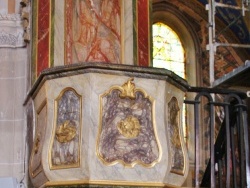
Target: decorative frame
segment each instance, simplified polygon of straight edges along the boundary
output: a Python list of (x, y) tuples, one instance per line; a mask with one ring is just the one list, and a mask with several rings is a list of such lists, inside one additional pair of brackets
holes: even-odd
[[(54, 105), (55, 113), (53, 133), (51, 139), (51, 143), (49, 153), (49, 165), (51, 170), (59, 169), (74, 168), (80, 167), (81, 161), (80, 154), (81, 156), (81, 141), (82, 119), (82, 96), (77, 93), (73, 88), (69, 87), (64, 89), (63, 89), (59, 95), (55, 100)], [(67, 151), (67, 156), (61, 156), (60, 151), (57, 150), (62, 150)], [(68, 93), (72, 93), (67, 95), (66, 95), (68, 91)]]
[(96, 145), (96, 154), (102, 163), (108, 166), (120, 163), (126, 167), (133, 167), (137, 164), (141, 165), (144, 167), (152, 167), (161, 160), (162, 153), (156, 129), (154, 111), (155, 113), (155, 100), (142, 89), (135, 88), (135, 84), (131, 81), (135, 80), (131, 78), (121, 86), (114, 86), (104, 93), (99, 96), (100, 105), (99, 130)]

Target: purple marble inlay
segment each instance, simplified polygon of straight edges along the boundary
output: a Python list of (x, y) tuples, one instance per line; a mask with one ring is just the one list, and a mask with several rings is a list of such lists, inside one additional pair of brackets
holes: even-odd
[(64, 91), (61, 96), (57, 100), (56, 106), (57, 110), (56, 128), (52, 148), (51, 156), (52, 166), (55, 167), (63, 167), (68, 166), (73, 167), (78, 166), (80, 161), (79, 157), (80, 127), (81, 105), (81, 98), (73, 89), (69, 89)]
[[(117, 162), (120, 162), (127, 166), (132, 166), (138, 163), (148, 167), (154, 165), (157, 161), (159, 157), (159, 149), (157, 141), (155, 136), (152, 119), (152, 102), (147, 98), (144, 95), (140, 90), (135, 93), (136, 99), (131, 99), (127, 97), (123, 98), (120, 97), (121, 90), (113, 90), (102, 98), (102, 114), (101, 129), (98, 148), (99, 156), (105, 163), (114, 164)], [(135, 123), (139, 123), (139, 134), (131, 138), (127, 137), (118, 130), (120, 123), (132, 119), (136, 120)], [(127, 123), (128, 127), (134, 125), (130, 123)]]

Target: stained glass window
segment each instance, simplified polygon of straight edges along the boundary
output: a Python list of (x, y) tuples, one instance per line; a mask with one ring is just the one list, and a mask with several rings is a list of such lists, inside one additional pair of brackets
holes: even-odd
[[(163, 23), (159, 22), (158, 22), (154, 24), (153, 25), (153, 67), (161, 68), (165, 68), (172, 71), (181, 77), (185, 79), (185, 53), (182, 45), (180, 40), (178, 36), (170, 27)], [(185, 143), (186, 141), (187, 134), (186, 129), (186, 106), (187, 105), (183, 104), (182, 115), (182, 121), (184, 137)]]
[(178, 36), (171, 28), (164, 24), (160, 22), (156, 22), (158, 23), (153, 24), (153, 67), (164, 68), (165, 68), (172, 71), (178, 75), (183, 78), (185, 78), (185, 65), (184, 60), (185, 62), (184, 51), (181, 42)]

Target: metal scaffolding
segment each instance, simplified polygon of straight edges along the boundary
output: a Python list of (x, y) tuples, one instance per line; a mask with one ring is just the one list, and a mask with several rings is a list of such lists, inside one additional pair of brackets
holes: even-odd
[[(215, 57), (216, 51), (218, 46), (230, 47), (245, 48), (250, 48), (250, 44), (236, 44), (222, 43), (216, 42), (216, 39), (217, 35), (216, 36), (215, 19), (216, 9), (217, 7), (230, 9), (241, 10), (242, 14), (240, 15), (245, 16), (245, 12), (250, 10), (249, 7), (249, 0), (241, 0), (241, 6), (237, 6), (221, 3), (214, 0), (209, 0), (208, 3), (207, 5), (206, 3), (206, 10), (208, 10), (208, 26), (209, 42), (207, 45), (207, 50), (209, 50), (209, 71), (210, 83), (211, 87), (214, 81), (214, 69)], [(226, 28), (226, 29), (230, 27), (233, 24), (229, 24)]]

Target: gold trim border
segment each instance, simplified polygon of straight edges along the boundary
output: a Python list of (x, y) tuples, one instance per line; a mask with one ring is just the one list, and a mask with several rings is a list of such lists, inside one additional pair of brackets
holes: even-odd
[[(53, 131), (51, 136), (49, 153), (48, 154), (48, 158), (49, 166), (50, 170), (65, 169), (72, 168), (76, 168), (80, 167), (81, 163), (81, 152), (82, 134), (82, 97), (81, 95), (77, 93), (75, 89), (71, 87), (66, 87), (61, 91), (59, 95), (54, 101), (54, 114), (53, 127)], [(79, 129), (79, 134), (78, 151), (78, 162), (72, 165), (64, 165), (56, 166), (52, 165), (52, 163), (51, 159), (52, 155), (51, 153), (54, 141), (55, 134), (56, 130), (57, 114), (58, 110), (57, 105), (59, 100), (66, 91), (71, 91), (76, 94), (77, 97), (79, 97), (80, 108), (80, 112)]]
[(98, 185), (109, 186), (107, 185), (114, 186), (133, 186), (150, 187), (164, 187), (175, 188), (176, 186), (171, 185), (159, 182), (141, 182), (123, 181), (117, 181), (111, 180), (113, 181), (107, 180), (71, 180), (67, 181), (50, 181), (46, 183), (45, 183), (44, 187), (57, 186), (75, 185)]
[(144, 98), (148, 98), (150, 101), (152, 105), (152, 109), (151, 112), (153, 128), (154, 133), (157, 145), (159, 152), (159, 156), (156, 160), (149, 164), (148, 165), (138, 160), (135, 161), (131, 163), (126, 163), (122, 160), (116, 160), (110, 163), (106, 162), (101, 155), (98, 148), (100, 140), (100, 138), (102, 130), (102, 110), (103, 112), (102, 103), (102, 98), (109, 94), (114, 90), (118, 90), (122, 92), (123, 90), (124, 89), (120, 86), (113, 86), (107, 91), (99, 96), (99, 102), (100, 100), (99, 107), (99, 124), (97, 140), (96, 145), (96, 153), (97, 157), (101, 160), (104, 165), (109, 166), (115, 165), (119, 163), (121, 163), (123, 166), (132, 168), (137, 164), (147, 168), (150, 168), (154, 166), (161, 161), (162, 155), (162, 150), (161, 146), (156, 129), (155, 116), (155, 100), (150, 96), (142, 89), (136, 88), (134, 91), (134, 93), (138, 92), (142, 92), (144, 96)]

